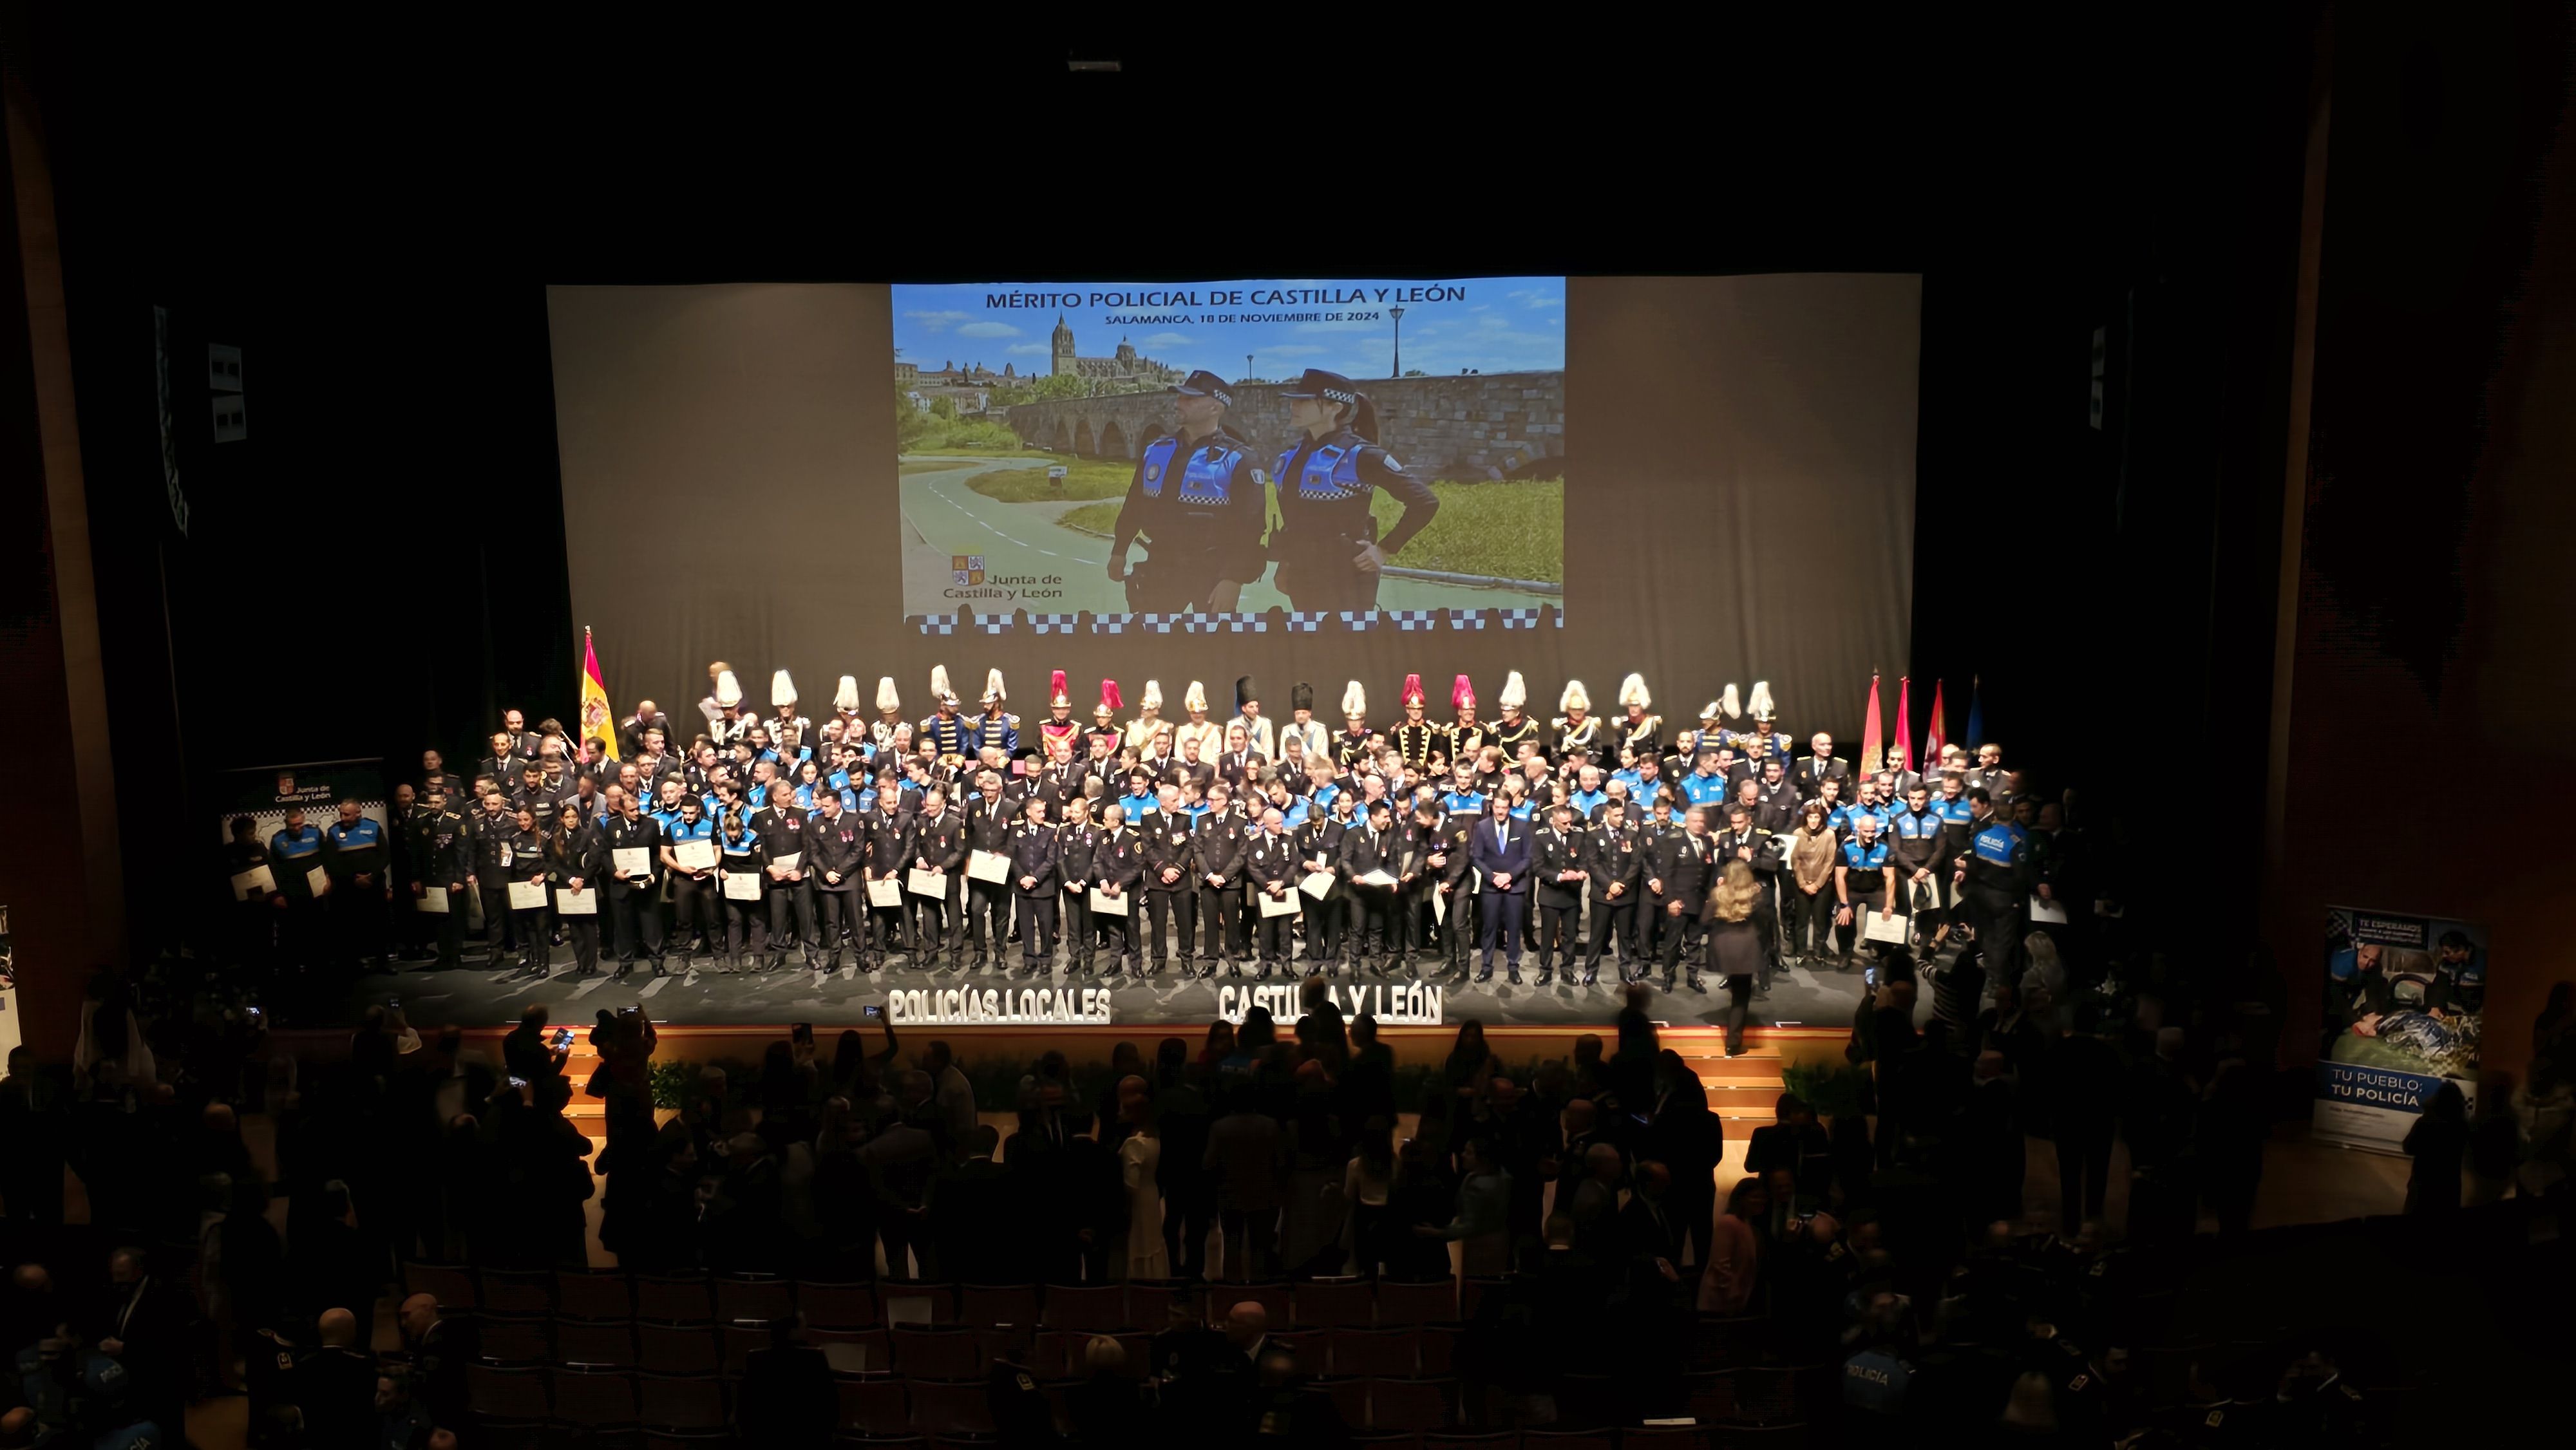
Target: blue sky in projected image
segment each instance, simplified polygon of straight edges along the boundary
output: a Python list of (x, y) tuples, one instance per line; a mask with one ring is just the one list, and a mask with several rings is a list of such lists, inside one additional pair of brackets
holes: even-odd
[[(1389, 376), (1396, 333), (1377, 289), (1464, 288), (1465, 301), (1404, 301), (1402, 360), (1405, 369), (1437, 374), (1563, 369), (1565, 280), (1556, 276), (1418, 281), (1364, 278), (1104, 283), (896, 284), (892, 289), (894, 343), (901, 358), (927, 369), (953, 363), (1044, 375), (1050, 368), (1050, 336), (1060, 311), (1073, 331), (1079, 357), (1108, 357), (1123, 337), (1145, 357), (1185, 370), (1205, 368), (1233, 380), (1244, 376), (1247, 353), (1261, 379), (1291, 378), (1310, 366), (1361, 378)], [(1093, 294), (1150, 290), (1196, 292), (1200, 305), (1089, 305)], [(1005, 292), (1080, 293), (1082, 306), (988, 308), (987, 295)], [(1370, 300), (1255, 303), (1259, 290), (1364, 290)], [(1275, 314), (1374, 313), (1374, 317), (1276, 321)], [(1210, 306), (1209, 292), (1242, 291), (1247, 299), (1239, 305)], [(1210, 321), (1218, 313), (1257, 316), (1260, 320)]]

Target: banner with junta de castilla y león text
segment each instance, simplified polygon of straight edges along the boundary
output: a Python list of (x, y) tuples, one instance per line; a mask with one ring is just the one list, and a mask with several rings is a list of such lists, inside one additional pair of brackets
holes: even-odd
[(2466, 1098), (2473, 1097), (2478, 1069), (2488, 950), (2485, 930), (2451, 918), (2335, 907), (2328, 911), (2323, 963), (2326, 975), (2313, 1131), (2319, 1139), (2388, 1152), (2397, 1152), (2426, 1104), (2449, 1082)]

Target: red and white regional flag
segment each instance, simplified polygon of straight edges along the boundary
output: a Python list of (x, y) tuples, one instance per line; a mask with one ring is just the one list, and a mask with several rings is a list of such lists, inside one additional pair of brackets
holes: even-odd
[(1882, 715), (1878, 675), (1874, 673), (1869, 689), (1861, 748), (1860, 774), (1865, 777), (1873, 776), (1883, 768)]
[(1930, 704), (1922, 755), (1922, 759), (1929, 764), (1919, 767), (1928, 774), (1937, 771), (1942, 752), (1946, 745), (1945, 716), (1942, 684), (1936, 679), (1934, 694)]

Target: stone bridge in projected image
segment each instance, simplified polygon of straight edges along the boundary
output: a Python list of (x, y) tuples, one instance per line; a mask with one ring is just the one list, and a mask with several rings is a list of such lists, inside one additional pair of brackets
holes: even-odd
[[(1564, 374), (1560, 370), (1368, 380), (1359, 385), (1377, 406), (1382, 446), (1416, 475), (1461, 480), (1558, 476), (1564, 453)], [(1135, 460), (1150, 440), (1176, 428), (1169, 394), (1156, 392), (1028, 403), (1009, 408), (1003, 420), (1031, 447), (1088, 456)], [(1227, 426), (1269, 451), (1284, 445), (1292, 433), (1282, 384), (1237, 384)]]

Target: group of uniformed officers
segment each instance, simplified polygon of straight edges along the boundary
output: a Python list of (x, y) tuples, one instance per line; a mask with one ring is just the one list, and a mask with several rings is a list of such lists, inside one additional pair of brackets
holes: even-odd
[(794, 682), (778, 671), (768, 719), (746, 709), (732, 668), (718, 661), (688, 747), (653, 701), (579, 736), (509, 711), (469, 786), (427, 751), (419, 781), (397, 786), (389, 832), (347, 802), (327, 829), (292, 814), (264, 844), (237, 821), (231, 869), (269, 864), (276, 887), (245, 911), (288, 960), (381, 963), (390, 951), (458, 966), (474, 914), (491, 961), (542, 976), (567, 942), (576, 974), (707, 963), (724, 970), (880, 968), (1003, 967), (1015, 936), (1028, 973), (1121, 974), (1272, 974), (1301, 959), (1326, 974), (1433, 970), (1521, 984), (1524, 954), (1535, 955), (1537, 983), (1595, 984), (1605, 954), (1634, 982), (1653, 965), (1703, 991), (1697, 960), (1710, 890), (1730, 860), (1744, 860), (1761, 885), (1766, 964), (1809, 957), (1849, 969), (1872, 916), (1903, 919), (1919, 947), (1962, 925), (1978, 934), (1991, 976), (2014, 974), (2025, 897), (2049, 888), (2028, 829), (2031, 807), (1994, 744), (1944, 749), (1930, 779), (1907, 768), (1901, 743), (1886, 768), (1860, 778), (1821, 733), (1794, 759), (1763, 683), (1752, 687), (1749, 730), (1733, 684), (1691, 728), (1668, 733), (1639, 675), (1625, 679), (1616, 717), (1596, 716), (1582, 681), (1569, 681), (1546, 725), (1528, 715), (1522, 677), (1511, 672), (1490, 722), (1459, 675), (1446, 723), (1429, 720), (1420, 676), (1407, 676), (1393, 727), (1371, 727), (1364, 686), (1349, 683), (1338, 730), (1314, 719), (1312, 687), (1297, 684), (1286, 719), (1265, 715), (1253, 679), (1236, 681), (1234, 716), (1211, 721), (1203, 685), (1187, 687), (1184, 720), (1164, 720), (1156, 681), (1128, 721), (1114, 680), (1083, 725), (1056, 671), (1045, 718), (1025, 733), (994, 670), (975, 714), (963, 712), (943, 666), (932, 673), (933, 715), (909, 722), (888, 678), (867, 720), (849, 675), (820, 725), (798, 713)]

